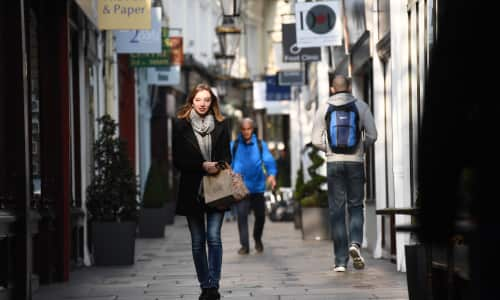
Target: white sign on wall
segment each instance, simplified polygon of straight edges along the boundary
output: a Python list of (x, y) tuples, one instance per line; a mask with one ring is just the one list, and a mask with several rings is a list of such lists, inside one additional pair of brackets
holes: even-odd
[(168, 67), (149, 67), (147, 72), (147, 76), (148, 84), (152, 85), (165, 86), (174, 86), (180, 83), (181, 66), (177, 65), (173, 65)]
[(290, 114), (290, 101), (267, 101), (266, 96), (266, 81), (253, 81), (253, 109), (266, 109), (266, 114), (270, 115), (281, 114)]
[(116, 41), (116, 49), (117, 53), (160, 53), (162, 50), (161, 19), (161, 7), (155, 7), (151, 9), (151, 30), (115, 30), (114, 33)]
[(256, 109), (261, 109), (265, 108), (266, 97), (265, 92), (266, 94), (266, 82), (264, 81), (254, 81), (253, 84), (253, 108)]
[(341, 2), (337, 0), (335, 1), (311, 2), (298, 2), (295, 6), (297, 45), (298, 47), (305, 48), (310, 47), (333, 46), (342, 44), (342, 17), (343, 19)]

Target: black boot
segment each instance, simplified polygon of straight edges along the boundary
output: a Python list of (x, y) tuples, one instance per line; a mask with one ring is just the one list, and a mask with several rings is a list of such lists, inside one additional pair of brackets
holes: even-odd
[(202, 292), (199, 297), (199, 300), (208, 300), (209, 298), (209, 289), (207, 288), (202, 288)]
[(218, 288), (209, 288), (208, 291), (208, 300), (220, 300), (220, 293), (218, 292)]

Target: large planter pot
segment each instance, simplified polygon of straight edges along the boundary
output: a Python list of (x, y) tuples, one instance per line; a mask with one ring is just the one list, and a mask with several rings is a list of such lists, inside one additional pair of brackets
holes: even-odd
[(165, 204), (165, 223), (166, 225), (170, 225), (174, 224), (175, 217), (176, 213), (176, 201), (172, 201), (172, 200)]
[(95, 265), (99, 266), (118, 265), (130, 265), (134, 263), (135, 249), (135, 244), (136, 222), (98, 222), (94, 221), (91, 225), (92, 239), (92, 251)]
[(328, 208), (314, 207), (301, 207), (301, 215), (302, 235), (304, 240), (331, 240), (332, 238), (329, 219), (329, 213)]
[(408, 290), (409, 296), (409, 300), (421, 300), (428, 299), (429, 288), (427, 284), (427, 259), (424, 246), (420, 244), (414, 245), (405, 245), (405, 251), (406, 273)]
[(139, 215), (139, 236), (142, 238), (163, 238), (166, 221), (167, 207), (164, 206), (160, 208), (141, 208)]

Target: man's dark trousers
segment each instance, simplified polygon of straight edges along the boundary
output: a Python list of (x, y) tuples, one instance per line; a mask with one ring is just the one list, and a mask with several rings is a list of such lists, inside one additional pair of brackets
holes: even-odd
[(238, 221), (238, 226), (240, 241), (241, 246), (247, 248), (245, 249), (250, 249), (249, 244), (248, 215), (251, 208), (254, 213), (255, 221), (254, 225), (253, 236), (255, 241), (261, 241), (265, 220), (265, 199), (263, 193), (252, 193), (244, 199), (237, 203)]

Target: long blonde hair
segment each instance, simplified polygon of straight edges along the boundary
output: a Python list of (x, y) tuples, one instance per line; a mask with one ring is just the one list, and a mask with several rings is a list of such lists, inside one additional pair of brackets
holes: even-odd
[(188, 118), (193, 108), (193, 100), (197, 93), (201, 91), (208, 91), (211, 97), (211, 103), (210, 107), (209, 112), (212, 112), (214, 116), (217, 121), (222, 122), (224, 118), (220, 110), (217, 96), (213, 93), (211, 87), (206, 84), (198, 84), (191, 92), (187, 98), (186, 103), (178, 110), (177, 115), (178, 119)]

